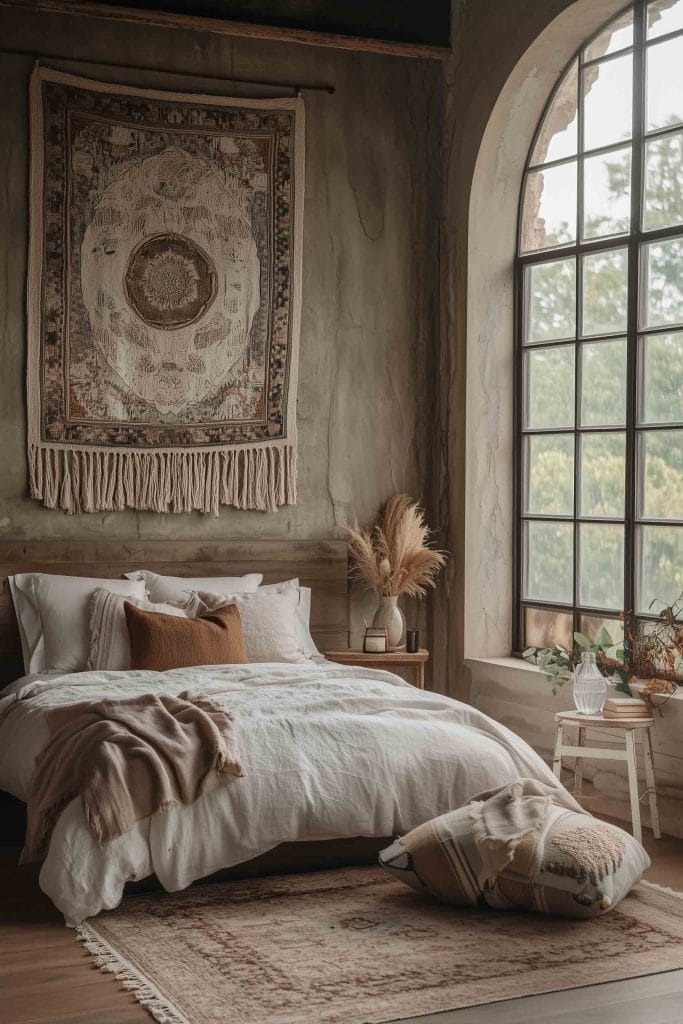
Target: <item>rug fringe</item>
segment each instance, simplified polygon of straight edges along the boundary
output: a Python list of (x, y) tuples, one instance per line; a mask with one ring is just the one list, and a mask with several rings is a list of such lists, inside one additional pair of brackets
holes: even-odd
[(69, 513), (119, 511), (127, 508), (175, 514), (196, 511), (218, 517), (220, 505), (274, 512), (278, 506), (296, 504), (296, 443), (282, 443), (242, 448), (205, 451), (156, 451), (62, 448), (31, 442), (28, 453), (31, 496), (51, 508), (60, 508)]
[(677, 898), (683, 900), (683, 892), (649, 881), (645, 879), (641, 879), (639, 884), (643, 884), (644, 886), (658, 890), (663, 893)]
[(190, 1024), (186, 1017), (155, 988), (144, 975), (113, 949), (87, 924), (82, 924), (76, 927), (78, 939), (92, 957), (95, 964), (102, 972), (113, 974), (122, 987), (133, 994), (134, 998), (161, 1024)]

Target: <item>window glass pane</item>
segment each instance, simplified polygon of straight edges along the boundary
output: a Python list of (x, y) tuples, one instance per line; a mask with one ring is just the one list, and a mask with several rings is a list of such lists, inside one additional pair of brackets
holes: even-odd
[(525, 610), (524, 639), (524, 647), (532, 646), (543, 648), (552, 647), (557, 644), (561, 646), (566, 650), (571, 650), (573, 643), (573, 619), (572, 614), (528, 607)]
[(574, 337), (576, 320), (576, 260), (572, 258), (530, 266), (526, 272), (526, 279), (529, 299), (528, 326), (529, 341), (533, 343)]
[(650, 335), (640, 339), (641, 379), (641, 422), (652, 423), (683, 422), (683, 332)]
[(683, 30), (683, 2), (679, 0), (655, 0), (648, 5), (647, 28), (647, 39), (658, 37), (675, 31)]
[(575, 155), (578, 147), (577, 116), (577, 99), (578, 65), (574, 62), (558, 89), (542, 124), (530, 161), (532, 166)]
[(574, 241), (576, 236), (577, 184), (577, 173), (576, 160), (567, 164), (563, 164), (527, 174), (523, 215), (522, 252), (541, 249)]
[(659, 430), (640, 432), (640, 459), (639, 472), (642, 478), (641, 514), (643, 518), (662, 519), (683, 519), (683, 431), (679, 430)]
[(625, 433), (609, 433), (585, 434), (581, 436), (580, 451), (580, 515), (587, 517), (624, 517), (625, 467)]
[(655, 602), (655, 613), (663, 605), (668, 605), (675, 601), (683, 589), (683, 527), (643, 526), (639, 528), (640, 554), (640, 577), (637, 588), (637, 610), (641, 613), (651, 613), (651, 603)]
[(573, 344), (548, 348), (529, 349), (526, 353), (527, 386), (526, 391), (527, 399), (525, 413), (526, 427), (533, 429), (574, 427), (574, 395), (575, 391), (574, 362), (575, 357)]
[(565, 523), (532, 521), (525, 523), (525, 596), (529, 598), (563, 604), (571, 604), (573, 595), (573, 525)]
[(587, 158), (584, 162), (584, 207), (583, 238), (604, 237), (628, 232), (630, 224), (631, 182), (631, 146), (608, 154)]
[[(593, 643), (597, 642), (598, 635), (603, 628), (606, 630), (614, 646), (618, 645), (621, 647), (624, 641), (624, 625), (621, 620), (598, 616), (581, 615), (579, 621), (580, 631)], [(611, 652), (613, 657), (617, 652)]]
[(683, 177), (681, 171), (683, 164), (683, 133), (677, 133), (645, 143), (645, 171), (643, 224), (646, 231), (678, 224), (683, 222)]
[(595, 60), (633, 45), (633, 10), (629, 9), (610, 23), (607, 28), (600, 32), (584, 50), (584, 61)]
[(621, 610), (623, 606), (624, 540), (624, 527), (608, 524), (581, 524), (579, 528), (580, 561), (579, 574), (579, 603), (584, 606)]
[(632, 133), (632, 54), (586, 67), (583, 72), (584, 92), (584, 149), (588, 150), (602, 147), (630, 138)]
[(624, 425), (626, 409), (626, 338), (610, 341), (583, 343), (581, 349), (581, 425), (588, 426)]
[(678, 36), (648, 48), (646, 60), (646, 126), (648, 131), (680, 123), (683, 119), (683, 36)]
[(583, 308), (582, 331), (584, 335), (595, 335), (620, 332), (626, 330), (627, 308), (627, 251), (623, 249), (586, 256), (582, 259), (583, 277)]
[(537, 515), (573, 515), (574, 487), (574, 436), (570, 435), (529, 436), (526, 440), (526, 512)]
[(683, 322), (683, 239), (673, 239), (644, 246), (643, 252), (646, 296), (646, 326), (654, 326)]

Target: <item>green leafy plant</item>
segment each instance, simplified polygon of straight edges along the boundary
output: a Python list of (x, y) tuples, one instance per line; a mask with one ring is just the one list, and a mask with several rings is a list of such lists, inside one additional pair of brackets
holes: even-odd
[(579, 632), (574, 632), (574, 646), (571, 652), (557, 644), (552, 648), (527, 647), (522, 654), (523, 659), (538, 666), (545, 674), (555, 695), (564, 684), (572, 679), (574, 666), (580, 661), (582, 652), (595, 652), (598, 666), (603, 675), (610, 678), (616, 677), (615, 690), (632, 697), (629, 685), (629, 677), (623, 645), (614, 641), (606, 628), (602, 626), (598, 632), (594, 641), (589, 640), (585, 635)]

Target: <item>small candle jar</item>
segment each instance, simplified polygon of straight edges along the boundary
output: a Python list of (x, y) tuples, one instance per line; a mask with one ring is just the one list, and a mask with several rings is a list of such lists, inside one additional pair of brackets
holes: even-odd
[(419, 649), (419, 629), (409, 629), (406, 633), (406, 653), (418, 653)]

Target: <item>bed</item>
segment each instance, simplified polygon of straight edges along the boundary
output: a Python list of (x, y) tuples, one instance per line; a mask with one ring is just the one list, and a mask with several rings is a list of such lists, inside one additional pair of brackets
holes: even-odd
[[(524, 741), (471, 707), (437, 694), (418, 690), (389, 672), (336, 665), (318, 657), (303, 664), (268, 663), (176, 669), (169, 672), (96, 671), (39, 673), (7, 680), (0, 698), (0, 787), (24, 801), (27, 797), (36, 757), (47, 739), (46, 710), (90, 699), (200, 689), (238, 719), (244, 776), (209, 791), (189, 806), (180, 806), (138, 822), (127, 834), (98, 847), (77, 798), (61, 812), (40, 872), (40, 885), (72, 925), (118, 904), (127, 884), (155, 876), (166, 889), (174, 891), (223, 869), (250, 864), (272, 851), (300, 849), (296, 867), (319, 867), (320, 844), (333, 842), (337, 860), (358, 850), (359, 836), (373, 841), (404, 832), (484, 791), (524, 775), (559, 786), (547, 766)], [(265, 584), (296, 576), (311, 588), (311, 634), (321, 649), (349, 643), (346, 547), (340, 542), (272, 542), (175, 544), (171, 550), (165, 542), (138, 544), (12, 544), (0, 543), (0, 572), (6, 577), (20, 570), (113, 578), (141, 564), (167, 575), (222, 576), (263, 570)], [(3, 591), (0, 613), (0, 652), (10, 678), (19, 663), (17, 629), (9, 596)], [(324, 863), (331, 863), (328, 845)], [(292, 858), (281, 858), (290, 869)]]

